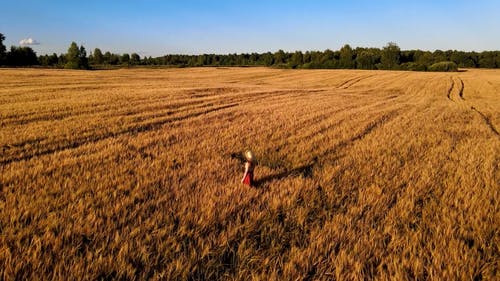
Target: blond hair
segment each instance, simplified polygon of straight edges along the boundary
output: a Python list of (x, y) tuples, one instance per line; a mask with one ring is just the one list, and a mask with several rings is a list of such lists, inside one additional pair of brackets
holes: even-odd
[(245, 158), (249, 161), (250, 161), (254, 160), (254, 156), (252, 152), (253, 151), (247, 150), (245, 153)]

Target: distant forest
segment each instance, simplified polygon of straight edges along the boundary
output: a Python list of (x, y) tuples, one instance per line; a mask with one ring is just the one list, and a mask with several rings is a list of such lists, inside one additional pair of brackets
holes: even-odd
[(157, 57), (141, 57), (136, 53), (115, 54), (108, 51), (104, 53), (98, 48), (94, 49), (88, 56), (85, 48), (72, 42), (66, 54), (38, 55), (28, 46), (21, 47), (12, 46), (8, 52), (3, 44), (5, 36), (0, 33), (0, 65), (13, 67), (24, 66), (34, 66), (76, 69), (98, 69), (118, 67), (141, 66), (194, 67), (209, 66), (263, 66), (296, 69), (367, 69), (429, 71), (456, 71), (460, 68), (500, 68), (500, 51), (468, 52), (452, 50), (443, 51), (401, 50), (396, 43), (389, 43), (381, 49), (377, 48), (353, 48), (346, 44), (339, 50), (285, 52), (281, 50), (271, 53), (214, 54), (191, 55), (173, 54)]

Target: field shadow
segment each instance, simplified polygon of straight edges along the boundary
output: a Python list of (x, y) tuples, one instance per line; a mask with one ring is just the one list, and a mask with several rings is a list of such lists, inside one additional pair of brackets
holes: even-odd
[(276, 180), (280, 180), (291, 176), (301, 176), (305, 178), (311, 178), (313, 174), (313, 168), (316, 163), (317, 162), (313, 162), (313, 163), (302, 165), (296, 168), (289, 170), (284, 171), (279, 173), (266, 176), (255, 180), (254, 187), (259, 188), (265, 187), (266, 183)]

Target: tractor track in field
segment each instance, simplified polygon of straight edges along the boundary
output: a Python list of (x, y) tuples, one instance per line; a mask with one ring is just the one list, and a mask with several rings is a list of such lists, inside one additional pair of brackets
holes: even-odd
[(36, 157), (43, 156), (71, 149), (75, 149), (90, 143), (96, 143), (108, 139), (128, 134), (132, 135), (153, 130), (159, 129), (164, 125), (185, 120), (188, 119), (197, 117), (211, 113), (234, 107), (239, 105), (239, 103), (229, 103), (195, 112), (189, 113), (185, 115), (172, 117), (164, 119), (131, 126), (115, 132), (109, 132), (98, 136), (94, 135), (87, 137), (83, 137), (71, 140), (67, 143), (59, 144), (55, 143), (55, 147), (50, 148), (42, 148), (35, 152), (24, 155), (11, 157), (0, 160), (0, 165), (7, 165), (15, 162), (19, 162), (25, 160), (30, 160)]
[(364, 80), (377, 75), (369, 75), (367, 76), (361, 76), (346, 80), (344, 82), (337, 86), (337, 88), (342, 89), (348, 89), (363, 80)]
[[(463, 80), (457, 76), (455, 80), (450, 76), (451, 83), (450, 87), (447, 92), (447, 97), (450, 101), (454, 102), (458, 101), (467, 104), (471, 104), (464, 99), (464, 92), (465, 86)], [(500, 137), (500, 133), (491, 121), (489, 117), (481, 111), (476, 108), (475, 106), (471, 105), (470, 109), (481, 117), (491, 132), (498, 137)], [(452, 98), (455, 96), (453, 93), (456, 87), (456, 99)]]
[(460, 99), (465, 100), (464, 95), (463, 97), (464, 91), (464, 87), (465, 89), (464, 83), (462, 79), (458, 78), (458, 79), (460, 83), (459, 92), (458, 94)]
[(395, 109), (376, 118), (371, 121), (351, 137), (340, 141), (340, 142), (324, 151), (319, 155), (315, 156), (307, 163), (291, 169), (287, 169), (284, 171), (279, 173), (266, 176), (258, 180), (257, 186), (266, 182), (292, 176), (297, 176), (310, 177), (313, 175), (313, 171), (316, 166), (321, 165), (326, 161), (330, 161), (339, 159), (343, 156), (339, 152), (365, 138), (377, 129), (397, 117), (401, 109)]
[[(243, 96), (225, 96), (207, 100), (187, 108), (182, 106), (176, 110), (161, 114), (153, 112), (144, 116), (139, 116), (132, 125), (117, 131), (105, 133), (100, 135), (83, 136), (68, 140), (64, 143), (59, 142), (45, 143), (41, 144), (39, 139), (29, 142), (25, 142), (7, 145), (2, 146), (2, 151), (4, 152), (13, 148), (19, 148), (28, 145), (36, 145), (31, 152), (27, 150), (22, 154), (18, 156), (6, 157), (0, 161), (0, 165), (7, 165), (14, 162), (18, 162), (31, 159), (37, 157), (51, 154), (70, 149), (74, 149), (90, 143), (96, 143), (108, 139), (128, 134), (132, 135), (159, 129), (163, 126), (167, 124), (178, 122), (208, 114), (214, 112), (234, 107), (256, 99), (265, 100), (281, 97), (293, 94), (292, 97), (299, 96), (309, 93), (323, 92), (316, 90), (310, 91), (306, 90), (286, 89), (280, 89), (278, 90), (273, 90), (250, 92)], [(174, 114), (182, 114), (186, 109), (195, 111), (187, 112), (187, 114), (174, 116)]]
[(451, 85), (449, 87), (446, 95), (449, 100), (453, 102), (461, 102), (465, 101), (464, 94), (464, 88), (465, 88), (463, 80), (461, 78), (457, 77), (450, 76)]
[[(313, 116), (310, 118), (301, 122), (299, 127), (303, 129), (298, 129), (295, 133), (293, 138), (288, 139), (286, 142), (279, 144), (275, 149), (280, 150), (289, 145), (290, 142), (300, 142), (301, 140), (313, 138), (315, 136), (319, 134), (323, 135), (327, 133), (331, 129), (336, 127), (352, 119), (354, 115), (358, 114), (369, 109), (377, 108), (382, 105), (387, 104), (387, 100), (381, 100), (381, 101), (363, 104), (355, 105), (344, 107), (327, 112), (324, 114)], [(338, 119), (333, 122), (329, 118), (336, 115), (340, 113), (348, 113), (348, 115), (340, 119)], [(310, 126), (314, 124), (318, 125), (317, 129)]]
[(354, 143), (363, 139), (370, 134), (375, 130), (395, 118), (398, 114), (400, 110), (393, 110), (385, 114), (384, 114), (370, 122), (362, 129), (352, 137), (341, 141), (337, 144), (330, 148), (325, 151), (325, 155), (336, 152)]
[(500, 133), (499, 132), (495, 127), (491, 121), (484, 113), (480, 111), (476, 108), (473, 106), (471, 106), (471, 110), (472, 110), (478, 114), (479, 114), (491, 131), (492, 133), (498, 137), (500, 137)]
[(450, 77), (451, 84), (447, 92), (447, 97), (450, 101), (454, 102), (454, 101), (451, 97), (451, 95), (455, 86), (455, 81), (454, 83), (453, 77)]

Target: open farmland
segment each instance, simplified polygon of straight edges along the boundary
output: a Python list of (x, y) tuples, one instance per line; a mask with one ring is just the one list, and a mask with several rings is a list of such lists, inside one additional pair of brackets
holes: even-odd
[[(197, 68), (164, 70), (130, 69), (107, 71), (89, 71), (0, 69), (0, 279), (98, 280), (102, 279), (231, 280), (426, 280), (492, 280), (500, 276), (500, 70), (469, 70), (457, 73), (434, 73), (340, 70), (284, 70), (260, 68)], [(256, 187), (244, 187), (240, 182), (243, 173), (242, 152), (252, 148), (257, 158)]]

